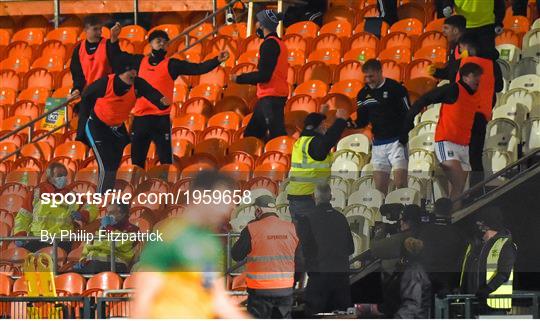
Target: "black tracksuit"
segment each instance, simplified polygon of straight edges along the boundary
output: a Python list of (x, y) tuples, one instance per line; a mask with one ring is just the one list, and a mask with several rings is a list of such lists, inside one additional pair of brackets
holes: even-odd
[[(277, 137), (287, 135), (284, 120), (284, 108), (288, 97), (268, 96), (259, 99), (254, 109), (253, 115), (244, 132), (244, 137), (256, 137), (260, 139), (265, 139), (269, 131), (268, 140)], [(260, 83), (266, 83), (270, 81), (276, 67), (281, 50), (279, 44), (273, 39), (267, 39), (272, 36), (278, 37), (277, 33), (271, 33), (265, 39), (260, 47), (259, 54), (260, 58), (258, 64), (257, 71), (243, 74), (238, 76), (236, 82), (239, 84), (245, 84), (256, 85)]]
[[(528, 0), (512, 0), (512, 10), (514, 15), (517, 16), (525, 16), (526, 18), (527, 14)], [(536, 0), (536, 2), (537, 12), (540, 13), (540, 1)]]
[(398, 5), (398, 1), (396, 0), (377, 0), (377, 4), (379, 12), (381, 18), (390, 25), (391, 25), (399, 20), (397, 12)]
[[(408, 90), (398, 82), (390, 78), (386, 78), (380, 87), (372, 89), (367, 85), (362, 88), (357, 96), (357, 117), (356, 126), (361, 129), (371, 123), (374, 137), (374, 144), (376, 145), (389, 143), (393, 140), (397, 140), (400, 136), (404, 118), (409, 108)], [(406, 144), (407, 140), (401, 143)]]
[[(154, 142), (157, 154), (161, 164), (172, 164), (173, 160), (172, 154), (171, 135), (171, 126), (170, 115), (149, 115), (134, 116), (131, 131), (131, 139), (132, 143), (131, 150), (132, 163), (145, 169), (145, 163), (151, 142)], [(217, 57), (201, 63), (192, 63), (177, 59), (170, 59), (168, 67), (169, 74), (173, 80), (182, 75), (199, 75), (207, 73), (217, 67), (220, 63)], [(125, 52), (120, 52), (118, 58), (125, 59), (131, 59), (135, 66), (139, 67), (145, 55), (131, 55)], [(150, 65), (157, 65), (167, 57), (163, 54), (151, 53), (149, 60)]]
[(350, 228), (346, 219), (341, 213), (332, 208), (331, 204), (318, 204), (311, 215), (303, 217), (298, 224), (298, 232), (303, 240), (303, 253), (309, 278), (305, 294), (306, 307), (305, 312), (307, 317), (311, 317), (315, 314), (337, 310), (344, 311), (351, 305), (349, 278), (349, 256), (354, 253), (354, 244)]
[[(123, 122), (120, 126), (112, 127), (106, 124), (95, 115), (93, 109), (98, 99), (105, 96), (108, 82), (108, 77), (102, 77), (92, 84), (82, 93), (82, 110), (85, 114), (78, 117), (86, 117), (85, 127), (78, 130), (83, 130), (93, 150), (99, 166), (99, 182), (97, 191), (102, 193), (114, 187), (117, 171), (120, 165), (124, 148), (130, 141), (125, 124)], [(141, 78), (135, 78), (135, 88), (137, 97), (143, 96), (153, 103), (161, 109), (168, 108), (160, 102), (162, 95)], [(122, 81), (117, 74), (114, 79), (113, 88), (115, 95), (122, 96), (126, 94), (131, 88), (131, 86)]]

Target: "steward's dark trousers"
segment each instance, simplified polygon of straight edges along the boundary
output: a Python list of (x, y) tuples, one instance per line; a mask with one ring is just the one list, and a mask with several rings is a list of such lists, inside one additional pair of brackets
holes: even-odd
[[(264, 97), (259, 99), (256, 105), (252, 116), (244, 132), (244, 137), (256, 137), (263, 140), (288, 135), (285, 129), (284, 116), (284, 109), (287, 99), (286, 97)], [(267, 131), (269, 133), (267, 139)]]
[(351, 306), (351, 302), (349, 276), (347, 273), (308, 273), (309, 278), (305, 293), (306, 306), (305, 311), (306, 317), (311, 317), (318, 313), (332, 312), (337, 310), (341, 311), (345, 311)]
[(247, 310), (254, 318), (261, 319), (288, 319), (292, 318), (293, 295), (279, 297), (267, 296), (263, 296), (253, 293), (249, 293), (247, 303)]
[(99, 176), (97, 190), (98, 193), (104, 193), (109, 189), (113, 189), (115, 184), (117, 171), (120, 166), (124, 148), (130, 141), (125, 124), (115, 127), (111, 127), (104, 123), (94, 114), (88, 118), (86, 125), (86, 135), (94, 153), (99, 169)]
[(148, 115), (144, 116), (138, 116), (134, 117), (131, 130), (131, 153), (132, 163), (145, 169), (145, 163), (150, 145), (151, 142), (154, 142), (159, 160), (161, 164), (172, 164), (171, 126), (170, 115)]

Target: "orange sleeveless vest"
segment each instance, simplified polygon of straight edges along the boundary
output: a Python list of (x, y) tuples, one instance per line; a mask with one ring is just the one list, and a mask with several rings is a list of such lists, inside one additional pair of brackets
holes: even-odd
[[(471, 57), (463, 58), (461, 61), (460, 67), (467, 63), (474, 63), (479, 65), (483, 70), (483, 74), (482, 74), (478, 89), (474, 95), (478, 100), (478, 108), (477, 112), (482, 113), (487, 121), (491, 120), (492, 115), (493, 101), (494, 96), (495, 92), (495, 81), (494, 72), (493, 61), (489, 59), (473, 56)], [(460, 80), (459, 72), (456, 77), (456, 81)]]
[(85, 43), (83, 40), (80, 44), (79, 52), (79, 58), (80, 62), (86, 81), (86, 87), (98, 79), (111, 73), (112, 71), (109, 63), (107, 58), (106, 43), (107, 40), (104, 37), (100, 42), (95, 52), (91, 55), (88, 54), (85, 47)]
[(114, 74), (108, 76), (108, 81), (105, 96), (97, 99), (94, 108), (94, 112), (100, 120), (109, 126), (116, 126), (120, 125), (127, 120), (136, 100), (136, 98), (134, 86), (131, 86), (130, 90), (125, 94), (121, 96), (117, 96), (114, 92), (113, 86), (114, 80)]
[(261, 83), (257, 84), (257, 97), (259, 98), (271, 96), (283, 97), (287, 97), (289, 94), (289, 86), (287, 81), (288, 75), (288, 52), (286, 47), (279, 37), (271, 36), (266, 39), (272, 39), (276, 40), (279, 45), (280, 49), (280, 53), (274, 71), (270, 80), (268, 83)]
[[(168, 70), (169, 58), (166, 58), (157, 65), (155, 66), (150, 64), (148, 55), (142, 59), (138, 74), (139, 77), (145, 80), (153, 87), (158, 90), (161, 94), (169, 99), (169, 101), (173, 101), (174, 87), (174, 81), (171, 77)], [(141, 96), (142, 97), (137, 98), (133, 112), (134, 116), (155, 115), (166, 115), (170, 114), (171, 106), (164, 110), (161, 110), (147, 99)]]

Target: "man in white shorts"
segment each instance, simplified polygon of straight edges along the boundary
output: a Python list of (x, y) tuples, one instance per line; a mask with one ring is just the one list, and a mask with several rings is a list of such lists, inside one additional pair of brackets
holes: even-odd
[(360, 129), (371, 123), (373, 136), (372, 158), (371, 162), (374, 168), (374, 179), (376, 188), (384, 194), (388, 193), (389, 178), (393, 167), (394, 169), (394, 183), (397, 188), (407, 187), (407, 176), (408, 160), (406, 148), (407, 138), (400, 139), (404, 119), (409, 109), (408, 90), (398, 82), (392, 79), (383, 76), (381, 63), (377, 60), (372, 59), (365, 62), (362, 67), (365, 85), (358, 94), (357, 99), (358, 107), (356, 125)]
[(480, 98), (476, 93), (483, 71), (481, 67), (474, 63), (466, 63), (459, 70), (460, 80), (455, 83), (445, 85), (434, 89), (418, 99), (412, 106), (406, 118), (406, 126), (403, 131), (402, 136), (408, 135), (408, 131), (413, 127), (414, 117), (425, 107), (432, 104), (441, 103), (441, 109), (435, 135), (435, 149), (436, 155), (451, 185), (450, 198), (455, 201), (463, 193), (468, 175), (471, 169), (469, 155), (469, 146), (475, 113), (478, 109)]

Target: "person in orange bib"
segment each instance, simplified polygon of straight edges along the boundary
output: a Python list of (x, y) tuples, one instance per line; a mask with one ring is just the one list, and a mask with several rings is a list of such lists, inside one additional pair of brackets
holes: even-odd
[(414, 127), (413, 121), (415, 116), (424, 108), (429, 105), (438, 103), (442, 104), (439, 118), (435, 133), (435, 153), (451, 185), (450, 199), (455, 200), (463, 193), (468, 174), (471, 169), (469, 157), (469, 144), (471, 137), (471, 130), (473, 126), (475, 115), (478, 109), (478, 97), (476, 93), (481, 85), (482, 67), (477, 64), (471, 62), (463, 65), (459, 71), (460, 77), (459, 81), (436, 88), (419, 98), (413, 105), (407, 115), (404, 129), (401, 135), (408, 135), (409, 130)]
[(90, 110), (90, 117), (86, 120), (85, 129), (86, 136), (92, 148), (99, 167), (99, 176), (97, 192), (103, 193), (114, 187), (116, 174), (121, 162), (124, 148), (131, 141), (124, 123), (128, 118), (138, 97), (144, 96), (161, 109), (166, 109), (170, 104), (169, 100), (145, 81), (137, 76), (137, 69), (132, 65), (126, 62), (119, 70), (117, 74), (112, 74), (99, 79), (88, 87), (83, 93), (82, 100), (83, 108)]
[(284, 120), (284, 109), (289, 93), (289, 85), (287, 80), (289, 64), (288, 63), (288, 53), (285, 45), (276, 33), (276, 29), (280, 20), (282, 20), (282, 15), (271, 10), (263, 10), (257, 14), (256, 33), (258, 37), (264, 39), (260, 47), (259, 52), (258, 70), (253, 72), (238, 75), (231, 75), (231, 80), (239, 84), (246, 84), (257, 85), (257, 93), (258, 101), (255, 107), (251, 118), (244, 132), (244, 137), (256, 137), (260, 139), (268, 138), (268, 140), (279, 136), (287, 135)]
[[(113, 70), (111, 66), (111, 61), (116, 53), (120, 51), (118, 43), (114, 43), (102, 37), (102, 30), (103, 24), (100, 18), (94, 15), (90, 15), (85, 18), (83, 22), (86, 35), (86, 39), (75, 46), (71, 59), (70, 68), (73, 82), (73, 86), (71, 90), (71, 95), (75, 96), (80, 95), (87, 86), (104, 76), (111, 74)], [(85, 121), (88, 116), (87, 111), (81, 108), (81, 104), (77, 104), (74, 111), (80, 114), (77, 135), (77, 140), (87, 143), (84, 132)], [(119, 29), (119, 25), (112, 28)]]
[(248, 292), (247, 310), (254, 318), (291, 318), (295, 265), (295, 254), (299, 242), (296, 230), (293, 223), (281, 220), (276, 213), (276, 200), (272, 196), (264, 195), (256, 198), (254, 203), (256, 207), (255, 220), (251, 221), (242, 231), (238, 240), (234, 245), (231, 251), (232, 258), (237, 261), (241, 261), (247, 258), (246, 269), (246, 281)]
[[(125, 52), (120, 52), (121, 60), (132, 60), (138, 71), (138, 76), (146, 81), (171, 101), (173, 100), (174, 86), (175, 80), (182, 75), (199, 75), (207, 73), (214, 69), (229, 58), (229, 53), (224, 51), (214, 58), (201, 63), (191, 63), (187, 61), (166, 57), (169, 40), (168, 34), (162, 30), (155, 30), (147, 37), (152, 50), (149, 55), (131, 55)], [(171, 122), (170, 118), (171, 108), (163, 110), (144, 97), (138, 97), (132, 112), (134, 116), (130, 134), (132, 139), (131, 154), (133, 164), (144, 168), (150, 144), (154, 142), (159, 160), (161, 164), (173, 164), (171, 137)], [(111, 33), (111, 41), (117, 42), (119, 31)]]

